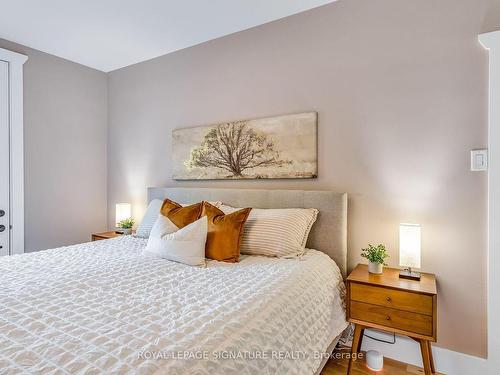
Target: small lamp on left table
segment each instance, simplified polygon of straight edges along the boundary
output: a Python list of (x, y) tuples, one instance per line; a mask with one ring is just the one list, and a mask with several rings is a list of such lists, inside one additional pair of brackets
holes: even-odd
[(401, 271), (399, 277), (402, 278), (414, 280), (420, 280), (421, 276), (419, 272), (415, 272), (413, 268), (421, 268), (421, 226), (418, 224), (408, 224), (402, 223), (400, 226), (400, 232), (399, 236), (400, 244), (400, 266), (408, 268)]
[(116, 204), (116, 211), (115, 220), (117, 229), (117, 233), (123, 233), (122, 229), (118, 228), (118, 224), (123, 220), (131, 218), (131, 204), (129, 203), (120, 203)]

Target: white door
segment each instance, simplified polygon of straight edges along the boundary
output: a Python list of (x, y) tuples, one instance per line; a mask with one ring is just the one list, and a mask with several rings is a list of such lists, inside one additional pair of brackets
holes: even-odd
[(10, 199), (9, 195), (10, 187), (10, 162), (9, 157), (10, 153), (9, 116), (9, 63), (0, 60), (0, 256), (9, 255), (10, 251), (10, 222), (9, 217)]

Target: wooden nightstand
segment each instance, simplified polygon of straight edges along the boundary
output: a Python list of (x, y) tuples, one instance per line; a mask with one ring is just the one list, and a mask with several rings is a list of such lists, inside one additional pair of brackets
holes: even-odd
[(91, 236), (91, 240), (94, 241), (109, 239), (117, 237), (123, 235), (118, 233), (117, 233), (114, 231), (110, 231), (106, 232), (98, 233), (93, 233)]
[[(384, 268), (383, 274), (379, 275), (369, 274), (367, 265), (359, 264), (351, 273), (347, 279), (347, 304), (348, 320), (355, 324), (355, 329), (351, 353), (355, 353), (360, 351), (364, 328), (373, 328), (408, 336), (419, 342), (424, 366), (424, 371), (426, 375), (435, 373), (432, 353), (431, 342), (435, 342), (437, 337), (437, 292), (435, 274), (421, 273), (421, 280), (417, 281), (399, 278), (400, 269)], [(352, 358), (349, 364), (348, 374), (351, 373)]]

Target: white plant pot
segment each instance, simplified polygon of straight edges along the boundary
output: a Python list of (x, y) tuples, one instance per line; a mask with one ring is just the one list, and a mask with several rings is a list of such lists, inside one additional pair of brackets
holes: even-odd
[(382, 274), (383, 270), (383, 264), (373, 262), (369, 262), (368, 267), (369, 273), (374, 274)]
[(121, 231), (123, 231), (123, 234), (126, 235), (130, 235), (132, 233), (132, 229), (130, 228), (121, 228)]

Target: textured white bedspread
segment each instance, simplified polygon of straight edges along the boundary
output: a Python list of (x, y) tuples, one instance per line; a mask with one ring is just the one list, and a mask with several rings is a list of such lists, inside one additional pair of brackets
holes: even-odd
[(141, 254), (147, 240), (126, 236), (113, 239), (54, 249), (31, 254), (0, 258), (0, 374), (153, 374), (313, 374), (322, 360), (318, 353), (325, 351), (331, 340), (347, 326), (343, 303), (344, 285), (337, 266), (327, 255), (311, 249), (301, 260), (246, 256), (237, 265), (210, 261), (207, 268), (196, 268)]

